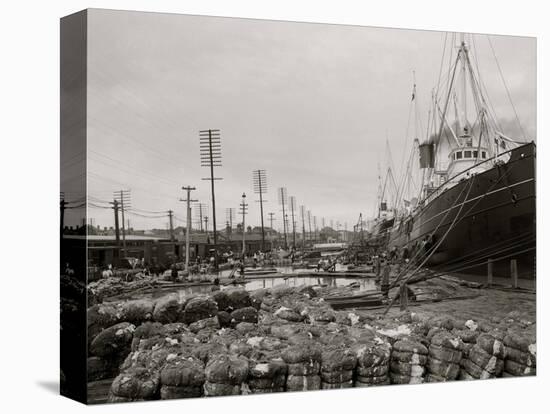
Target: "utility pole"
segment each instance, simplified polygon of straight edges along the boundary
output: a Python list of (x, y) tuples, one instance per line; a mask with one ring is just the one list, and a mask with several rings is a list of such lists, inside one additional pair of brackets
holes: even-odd
[(208, 209), (207, 205), (203, 203), (196, 203), (195, 206), (195, 212), (197, 216), (197, 217), (194, 218), (198, 221), (198, 227), (201, 233), (204, 231), (203, 222), (203, 217)]
[(64, 227), (64, 215), (67, 203), (65, 200), (65, 197), (64, 192), (61, 192), (60, 197), (60, 234), (63, 235)]
[(186, 191), (187, 195), (186, 199), (179, 200), (186, 202), (186, 242), (185, 265), (185, 270), (188, 271), (189, 266), (190, 246), (190, 242), (191, 220), (191, 210), (190, 203), (197, 200), (191, 200), (190, 195), (191, 191), (195, 190), (195, 187), (185, 186), (181, 188)]
[(273, 249), (273, 230), (274, 232), (273, 225), (273, 221), (276, 220), (274, 216), (276, 214), (272, 212), (271, 212), (267, 214), (271, 217), (269, 218), (270, 222), (271, 235), (270, 239), (271, 245), (271, 249)]
[(208, 238), (208, 223), (209, 219), (208, 216), (205, 216), (204, 219), (205, 226), (205, 230), (207, 238)]
[(175, 240), (174, 238), (173, 219), (173, 212), (172, 210), (168, 210), (169, 220), (169, 225), (170, 239), (173, 244)]
[(302, 224), (302, 233), (303, 247), (305, 247), (306, 240), (305, 221), (305, 207), (306, 206), (302, 205), (300, 207), (300, 212)]
[(291, 196), (290, 199), (291, 216), (292, 222), (293, 245), (293, 248), (296, 248), (296, 227), (295, 216), (296, 204), (296, 200), (295, 196)]
[(307, 212), (308, 227), (309, 231), (309, 239), (311, 242), (312, 235), (311, 218), (311, 212), (309, 209)]
[(288, 200), (287, 197), (287, 191), (285, 187), (281, 187), (278, 192), (279, 200), (280, 205), (281, 203), (282, 209), (283, 223), (284, 245), (285, 250), (288, 250), (287, 235), (286, 221), (285, 204), (286, 206)]
[(253, 170), (253, 188), (255, 193), (259, 194), (259, 198), (261, 217), (261, 221), (262, 247), (262, 251), (265, 251), (265, 238), (264, 225), (263, 202), (263, 196), (267, 191), (267, 179), (265, 170)]
[(242, 200), (240, 206), (240, 212), (242, 215), (242, 233), (243, 231), (242, 240), (242, 251), (243, 263), (244, 265), (244, 260), (246, 249), (246, 233), (245, 220), (245, 216), (247, 213), (247, 208), (248, 204), (246, 202), (246, 195), (244, 192), (242, 195)]
[(116, 254), (115, 260), (115, 266), (116, 264), (117, 266), (120, 255), (120, 239), (119, 218), (118, 213), (119, 207), (119, 203), (117, 199), (115, 198), (113, 202), (109, 203), (113, 205), (114, 214), (115, 230), (115, 237), (117, 249), (115, 250)]
[(221, 167), (221, 141), (220, 130), (216, 129), (205, 130), (199, 131), (201, 161), (201, 166), (208, 167), (210, 170), (210, 178), (204, 178), (202, 179), (211, 181), (212, 213), (212, 224), (213, 224), (215, 260), (214, 264), (216, 271), (218, 267), (217, 236), (216, 221), (215, 188), (215, 180), (221, 180), (221, 178), (214, 177), (214, 167)]
[(168, 211), (169, 219), (169, 227), (170, 239), (172, 246), (172, 252), (175, 256), (175, 242), (173, 224), (173, 211), (171, 210)]
[(317, 217), (315, 216), (313, 217), (314, 229), (314, 241), (317, 242), (317, 230), (318, 232), (317, 225)]
[(227, 208), (226, 211), (226, 219), (228, 223), (229, 228), (233, 229), (233, 222), (235, 218), (235, 208)]
[(122, 224), (122, 231), (123, 247), (124, 257), (127, 257), (126, 240), (125, 217), (125, 212), (126, 208), (130, 208), (131, 198), (130, 190), (120, 190), (116, 192), (115, 191), (114, 195), (117, 199), (119, 203), (120, 207)]

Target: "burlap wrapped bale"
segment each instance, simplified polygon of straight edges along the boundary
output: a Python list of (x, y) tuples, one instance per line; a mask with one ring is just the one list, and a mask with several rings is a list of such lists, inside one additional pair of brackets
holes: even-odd
[[(420, 343), (409, 339), (396, 341), (393, 345), (393, 350), (390, 365), (390, 378), (392, 383), (397, 384), (415, 384), (422, 383), (424, 379), (425, 367), (425, 357), (428, 353), (428, 349)], [(394, 355), (394, 352), (398, 352), (398, 355)], [(434, 337), (438, 334), (436, 333)]]
[(476, 344), (469, 349), (468, 353), (468, 357), (461, 360), (461, 373), (459, 377), (462, 379), (487, 379), (501, 376), (504, 366), (504, 359), (506, 356), (506, 349), (502, 340), (504, 337), (504, 333), (493, 329), (488, 332), (481, 333), (476, 340)]
[(240, 395), (241, 393), (242, 385), (240, 384), (236, 385), (232, 384), (220, 383), (213, 383), (206, 381), (204, 385), (204, 395), (207, 397), (223, 396), (236, 395)]
[(352, 385), (355, 367), (357, 363), (357, 358), (355, 354), (351, 349), (343, 347), (329, 347), (323, 350), (322, 355), (321, 372), (322, 388), (325, 389), (348, 388), (350, 381)]
[(103, 357), (113, 356), (114, 354), (129, 353), (130, 351), (133, 334), (135, 327), (133, 324), (127, 322), (123, 322), (112, 326), (100, 332), (93, 340), (90, 347), (90, 353), (93, 355)]
[(101, 331), (120, 322), (120, 316), (116, 308), (112, 305), (98, 304), (87, 309), (88, 340), (89, 344)]
[(178, 387), (174, 386), (162, 385), (160, 388), (160, 398), (164, 400), (170, 399), (174, 399), (195, 398), (202, 397), (204, 392), (203, 386), (193, 387)]
[(477, 338), (480, 334), (481, 333), (477, 330), (463, 329), (459, 330), (453, 330), (453, 333), (461, 339), (463, 343), (469, 343), (473, 344), (476, 342)]
[(457, 363), (448, 362), (444, 361), (434, 358), (429, 358), (427, 366), (428, 374), (430, 374), (435, 378), (441, 378), (445, 381), (455, 380), (458, 376), (460, 369), (460, 365)]
[(212, 343), (198, 344), (192, 349), (192, 355), (197, 358), (206, 363), (211, 359), (216, 357), (222, 355), (229, 353), (227, 347), (220, 343), (216, 342), (210, 342)]
[(213, 317), (199, 320), (190, 324), (189, 326), (189, 330), (194, 333), (197, 333), (205, 329), (218, 330), (220, 327), (219, 321), (217, 316)]
[(230, 327), (231, 325), (231, 317), (229, 313), (225, 311), (218, 311), (218, 313), (217, 315), (220, 326), (222, 328)]
[(453, 333), (446, 331), (440, 331), (433, 336), (429, 348), (429, 355), (427, 365), (427, 371), (429, 375), (429, 382), (435, 382), (439, 380), (448, 381), (457, 379), (460, 371), (460, 362), (463, 356), (462, 352), (464, 345), (461, 339)]
[(242, 356), (226, 355), (216, 355), (208, 361), (205, 371), (206, 379), (211, 383), (219, 383), (237, 385), (244, 383), (248, 376), (249, 366), (248, 360)]
[(321, 368), (323, 372), (345, 371), (354, 370), (357, 363), (357, 357), (355, 353), (349, 348), (338, 347), (336, 348), (330, 348), (322, 350), (321, 359)]
[(216, 302), (211, 298), (207, 296), (198, 296), (188, 301), (184, 308), (183, 315), (183, 321), (188, 324), (198, 321), (202, 319), (207, 319), (216, 316), (218, 311)]
[[(401, 362), (406, 362), (406, 363), (410, 362), (412, 354), (411, 352), (406, 352), (396, 351), (394, 348), (391, 352), (391, 360)], [(418, 364), (422, 365), (426, 364), (428, 359), (428, 355), (418, 354), (416, 354), (416, 359), (418, 360)]]
[(368, 343), (355, 345), (352, 349), (354, 351), (357, 361), (355, 372), (355, 386), (360, 387), (365, 387), (385, 384), (389, 382), (389, 365), (391, 353), (391, 346), (387, 343), (381, 343), (378, 341), (369, 341)]
[(504, 371), (511, 376), (527, 376), (536, 375), (536, 367), (532, 366), (528, 366), (523, 364), (521, 364), (509, 359), (507, 359), (504, 364)]
[(304, 317), (294, 310), (283, 306), (278, 309), (274, 314), (277, 317), (290, 322), (298, 322), (303, 321)]
[(306, 376), (298, 375), (288, 375), (286, 381), (286, 390), (291, 392), (294, 391), (302, 391), (319, 390), (321, 387), (321, 379), (319, 375), (310, 375)]
[(252, 335), (256, 332), (258, 332), (257, 325), (252, 323), (246, 322), (240, 322), (233, 328), (242, 335)]
[(153, 311), (156, 304), (150, 299), (140, 299), (136, 300), (132, 300), (124, 302), (119, 305), (120, 319), (123, 321), (129, 322), (138, 325), (143, 322), (151, 320), (153, 316)]
[(504, 366), (504, 372), (508, 375), (505, 376), (523, 376), (536, 375), (536, 347), (535, 338), (527, 333), (510, 332), (504, 337), (503, 342), (506, 348), (506, 358)]
[(243, 339), (240, 340), (234, 341), (229, 345), (229, 352), (234, 355), (240, 355), (246, 357), (248, 357), (254, 348)]
[(157, 322), (145, 322), (138, 326), (133, 333), (133, 337), (131, 346), (131, 350), (135, 351), (139, 349), (150, 349), (154, 346), (163, 342), (165, 337), (167, 333), (163, 325)]
[(149, 370), (146, 368), (136, 367), (128, 370), (116, 377), (111, 386), (111, 390), (110, 391), (114, 396), (126, 398), (132, 400), (145, 400), (158, 398), (160, 379), (159, 373), (154, 371)]
[(183, 319), (182, 311), (185, 305), (186, 300), (182, 298), (176, 293), (171, 294), (167, 295), (160, 298), (155, 302), (153, 313), (153, 320), (159, 322), (163, 324), (173, 323), (184, 320)]
[(204, 364), (201, 360), (191, 357), (170, 355), (167, 359), (167, 362), (160, 374), (160, 383), (161, 381), (160, 395), (160, 399), (188, 398), (199, 397), (203, 395), (203, 385), (205, 381)]
[(248, 385), (252, 393), (264, 393), (279, 392), (283, 391), (286, 383), (287, 365), (280, 359), (263, 362), (251, 361), (249, 367), (250, 367), (249, 372)]
[(409, 353), (412, 355), (416, 354), (421, 355), (428, 355), (428, 350), (425, 346), (418, 342), (412, 340), (406, 339), (401, 340), (397, 341), (393, 344), (393, 350), (398, 352)]
[(271, 334), (276, 337), (282, 339), (287, 339), (293, 335), (299, 332), (303, 328), (297, 324), (280, 324), (271, 326)]
[(206, 381), (204, 385), (204, 392), (206, 397), (228, 395), (236, 395), (241, 394), (243, 384), (246, 380), (248, 376), (248, 360), (241, 356), (227, 355), (223, 354), (212, 357), (207, 364), (205, 369)]
[(321, 384), (321, 389), (327, 390), (336, 389), (342, 389), (351, 388), (355, 385), (354, 384), (353, 380), (347, 380), (349, 381), (341, 382), (337, 382), (333, 383), (322, 381)]
[(493, 330), (487, 333), (483, 333), (479, 335), (475, 343), (486, 352), (500, 359), (504, 359), (506, 356), (506, 349), (503, 342), (504, 334), (502, 331)]
[(249, 292), (242, 288), (229, 288), (224, 291), (227, 297), (227, 304), (226, 308), (221, 310), (223, 310), (230, 312), (234, 310), (251, 306), (251, 301)]
[(389, 370), (389, 365), (385, 364), (386, 365), (382, 365), (367, 367), (357, 366), (356, 371), (357, 375), (363, 377), (379, 377), (388, 376)]
[[(300, 391), (320, 389), (321, 381), (319, 374), (320, 365), (322, 358), (321, 348), (313, 342), (303, 342), (299, 344), (291, 346), (283, 350), (281, 355), (284, 361), (288, 364), (289, 374), (286, 383), (286, 390), (291, 391)], [(307, 372), (307, 375), (301, 374), (290, 374), (291, 369), (294, 372)]]
[(322, 358), (322, 353), (321, 349), (318, 345), (313, 342), (304, 342), (298, 345), (293, 345), (283, 350), (281, 355), (283, 359), (287, 364), (306, 363), (317, 362), (321, 362)]
[(266, 288), (260, 288), (250, 292), (250, 296), (251, 304), (255, 309), (260, 310), (264, 298), (268, 292)]
[(236, 326), (237, 324), (242, 322), (253, 323), (255, 324), (258, 323), (258, 312), (255, 307), (248, 306), (250, 307), (245, 307), (234, 310), (230, 315), (231, 321), (232, 326)]
[(327, 325), (332, 322), (336, 322), (336, 312), (329, 308), (319, 308), (321, 309), (316, 309), (312, 311), (307, 315), (310, 323), (316, 325)]
[(300, 375), (317, 375), (320, 373), (320, 369), (321, 365), (319, 361), (311, 361), (309, 362), (292, 363), (288, 364), (288, 374), (297, 376)]
[(355, 387), (367, 387), (383, 385), (389, 385), (390, 383), (389, 375), (375, 376), (367, 376), (365, 377), (357, 375), (354, 383)]
[(221, 290), (214, 292), (211, 296), (212, 298), (216, 303), (219, 311), (226, 311), (229, 307), (229, 303), (228, 296), (226, 290)]

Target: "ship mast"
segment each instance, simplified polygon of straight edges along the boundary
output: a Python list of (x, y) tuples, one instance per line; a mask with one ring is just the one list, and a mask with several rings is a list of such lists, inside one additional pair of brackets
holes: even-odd
[(463, 117), (463, 122), (461, 128), (462, 132), (466, 132), (466, 128), (468, 128), (467, 107), (467, 52), (464, 33), (461, 33), (461, 42), (460, 53), (462, 68), (462, 85)]

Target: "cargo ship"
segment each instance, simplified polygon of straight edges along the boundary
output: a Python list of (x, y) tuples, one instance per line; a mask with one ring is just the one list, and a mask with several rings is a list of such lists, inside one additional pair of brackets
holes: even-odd
[[(519, 277), (530, 278), (535, 277), (536, 235), (536, 185), (535, 181), (536, 143), (532, 141), (511, 138), (500, 130), (498, 120), (484, 93), (485, 89), (463, 34), (457, 54), (449, 68), (447, 80), (438, 82), (438, 89), (444, 89), (444, 94), (433, 93), (430, 130), (424, 142), (414, 139), (413, 151), (416, 155), (418, 176), (422, 177), (418, 186), (418, 196), (405, 199), (402, 184), (399, 206), (395, 211), (392, 227), (386, 231), (387, 247), (389, 251), (420, 264), (450, 272), (476, 273), (487, 272), (489, 260), (499, 275), (508, 276), (512, 267), (517, 265)], [(414, 85), (413, 100), (417, 89)], [(451, 112), (455, 121), (451, 123)], [(476, 119), (472, 124), (470, 118)]]

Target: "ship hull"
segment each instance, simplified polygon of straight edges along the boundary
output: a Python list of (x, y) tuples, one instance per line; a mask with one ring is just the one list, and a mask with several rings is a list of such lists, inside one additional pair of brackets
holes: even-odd
[(419, 263), (429, 256), (426, 266), (452, 272), (478, 273), (487, 271), (487, 263), (489, 259), (493, 260), (496, 275), (506, 276), (510, 274), (510, 260), (517, 260), (519, 277), (533, 278), (535, 274), (536, 236), (535, 164), (536, 148), (534, 142), (517, 148), (510, 152), (510, 158), (507, 162), (464, 180), (445, 191), (419, 210), (415, 214), (396, 223), (389, 236), (388, 249), (396, 248)]

